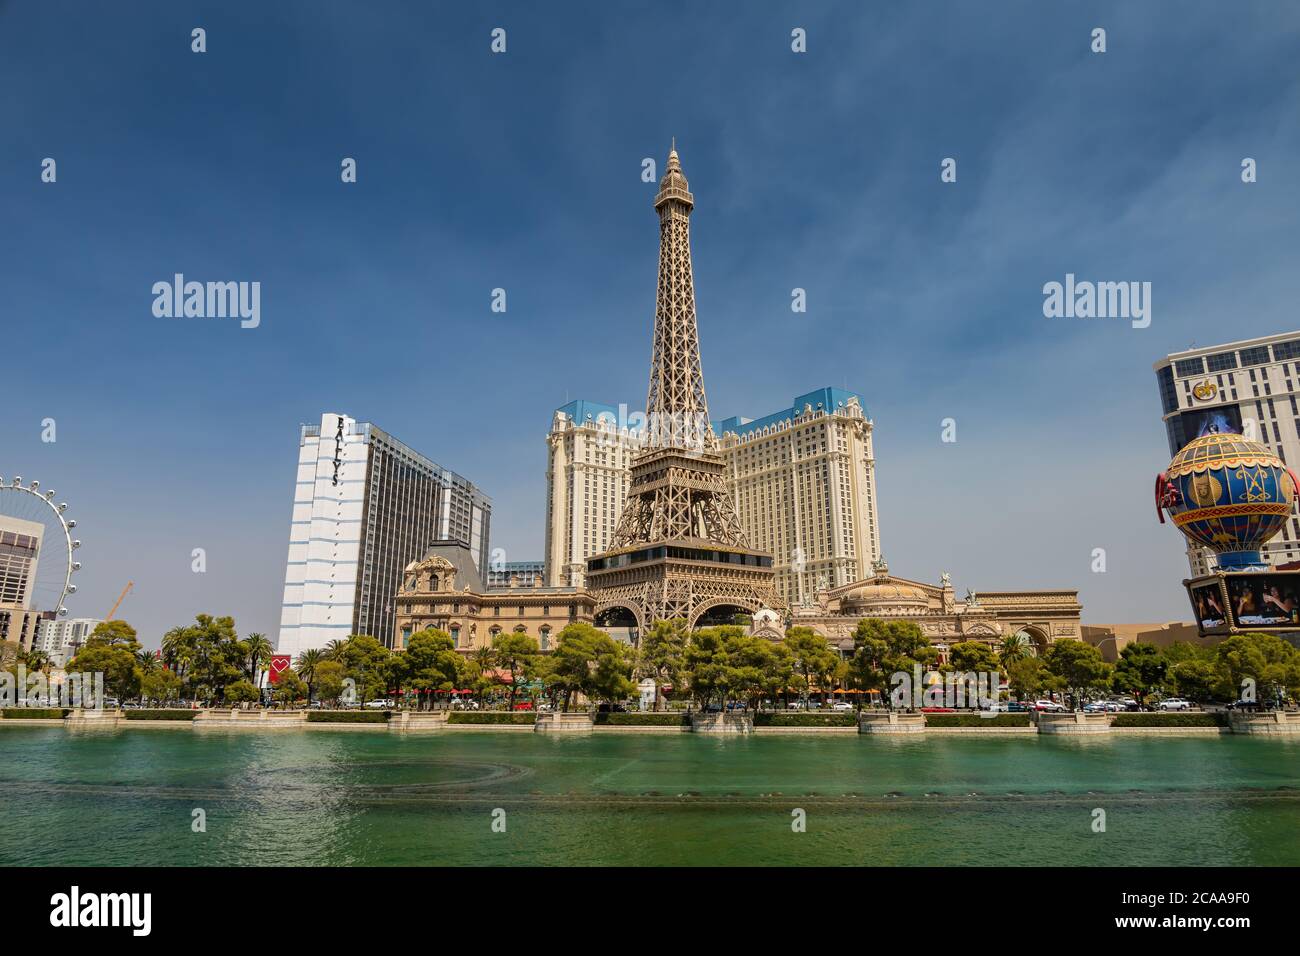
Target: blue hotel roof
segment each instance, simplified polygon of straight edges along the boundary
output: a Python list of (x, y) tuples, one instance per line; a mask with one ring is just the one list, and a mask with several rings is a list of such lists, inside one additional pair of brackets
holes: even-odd
[[(715, 433), (720, 436), (729, 431), (741, 437), (772, 424), (791, 419), (801, 413), (805, 405), (811, 405), (814, 410), (824, 410), (831, 412), (845, 405), (850, 398), (856, 398), (863, 409), (863, 414), (867, 415), (865, 400), (861, 395), (849, 390), (831, 387), (824, 387), (796, 397), (790, 406), (757, 419), (752, 419), (736, 416), (710, 422)], [(589, 419), (598, 420), (603, 414), (614, 424), (622, 425), (617, 406), (584, 400), (575, 400), (557, 409), (579, 424)]]

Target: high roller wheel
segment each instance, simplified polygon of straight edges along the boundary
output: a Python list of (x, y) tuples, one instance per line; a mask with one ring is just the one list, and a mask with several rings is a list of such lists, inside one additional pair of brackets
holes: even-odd
[[(7, 481), (0, 476), (0, 519), (9, 518), (41, 527), (40, 544), (37, 554), (35, 579), (28, 588), (28, 610), (54, 612), (59, 616), (67, 616), (65, 600), (78, 589), (72, 582), (73, 574), (81, 568), (81, 563), (74, 558), (75, 551), (80, 548), (81, 542), (71, 536), (78, 522), (65, 516), (68, 505), (64, 502), (55, 503), (55, 490), (42, 490), (39, 481), (33, 480), (25, 484), (21, 475)], [(0, 563), (6, 559), (4, 546), (0, 544)], [(0, 520), (0, 531), (11, 531)], [(0, 567), (0, 583), (4, 580), (3, 567)]]

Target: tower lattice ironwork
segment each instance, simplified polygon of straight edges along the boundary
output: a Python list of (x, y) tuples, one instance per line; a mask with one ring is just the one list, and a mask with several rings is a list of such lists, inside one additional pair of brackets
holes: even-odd
[(753, 613), (762, 607), (785, 609), (773, 588), (772, 557), (750, 548), (726, 488), (725, 470), (709, 420), (700, 357), (688, 220), (695, 203), (673, 144), (654, 204), (660, 218), (660, 245), (655, 320), (645, 428), (631, 465), (628, 498), (609, 550), (588, 560), (588, 585), (595, 593), (597, 614), (619, 608), (628, 609), (643, 627), (658, 619), (682, 618), (693, 624), (712, 608), (737, 607)]

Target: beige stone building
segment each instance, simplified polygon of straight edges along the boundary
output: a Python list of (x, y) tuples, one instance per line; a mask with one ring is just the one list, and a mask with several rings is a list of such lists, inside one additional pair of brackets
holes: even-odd
[[(880, 554), (871, 423), (857, 394), (826, 387), (796, 398), (790, 407), (760, 419), (732, 418), (713, 423), (734, 506), (750, 545), (773, 555), (776, 592), (790, 605), (800, 604), (818, 589), (846, 585), (866, 575)], [(549, 587), (585, 587), (586, 558), (607, 550), (627, 499), (629, 465), (639, 445), (638, 421), (625, 408), (577, 400), (557, 410), (548, 436), (547, 507), (544, 580)]]
[(459, 652), (468, 653), (478, 647), (489, 646), (497, 634), (514, 632), (525, 633), (537, 640), (541, 650), (551, 650), (562, 628), (575, 621), (592, 622), (594, 604), (590, 594), (578, 588), (522, 587), (517, 577), (507, 587), (485, 588), (469, 550), (460, 542), (437, 542), (425, 557), (407, 566), (395, 602), (395, 630), (392, 648), (405, 649), (412, 635), (432, 626), (450, 633)]
[(791, 624), (811, 628), (847, 653), (853, 649), (853, 633), (858, 621), (867, 618), (914, 621), (930, 642), (944, 655), (953, 644), (977, 640), (992, 646), (1013, 635), (1020, 635), (1032, 653), (1041, 653), (1057, 639), (1081, 639), (1080, 606), (1077, 590), (1029, 590), (968, 593), (959, 599), (946, 572), (937, 585), (891, 576), (885, 563), (878, 562), (871, 577), (832, 588), (820, 590), (807, 602), (793, 609)]

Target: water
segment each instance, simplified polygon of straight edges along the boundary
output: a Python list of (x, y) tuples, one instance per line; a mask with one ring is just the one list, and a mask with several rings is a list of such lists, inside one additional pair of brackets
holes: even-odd
[[(1128, 737), (1104, 739), (931, 737), (920, 740), (849, 736), (716, 739), (687, 735), (556, 738), (526, 733), (453, 733), (419, 736), (350, 731), (265, 733), (148, 729), (72, 733), (62, 728), (10, 727), (0, 730), (0, 865), (600, 865), (923, 865), (966, 864), (1120, 865), (1295, 865), (1300, 862), (1300, 742), (1226, 737)], [(807, 833), (791, 832), (792, 809), (807, 811)], [(207, 833), (194, 833), (191, 824), (195, 808), (205, 810)], [(1106, 833), (1093, 833), (1094, 807), (1106, 812)], [(495, 809), (505, 810), (506, 833), (491, 831)]]

